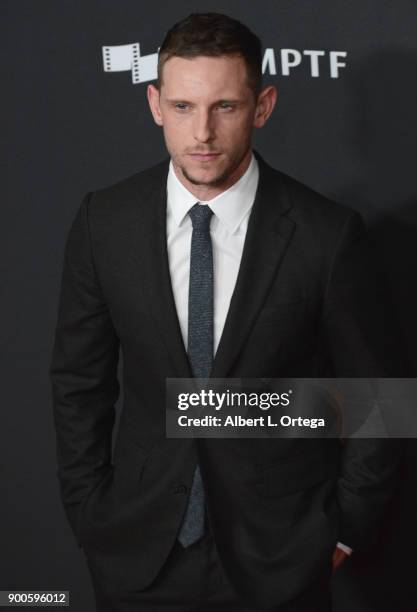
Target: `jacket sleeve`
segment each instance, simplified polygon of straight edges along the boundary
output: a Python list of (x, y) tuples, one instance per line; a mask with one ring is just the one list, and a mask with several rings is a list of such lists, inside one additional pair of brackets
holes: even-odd
[(71, 225), (65, 247), (56, 329), (50, 369), (58, 467), (57, 472), (63, 504), (72, 529), (77, 539), (77, 523), (80, 506), (94, 487), (112, 468), (111, 457), (112, 432), (115, 419), (114, 405), (119, 395), (117, 372), (119, 353), (119, 342), (95, 271), (89, 227), (89, 206), (92, 195), (88, 193), (83, 200)]
[[(346, 221), (334, 253), (325, 296), (323, 319), (327, 346), (334, 368), (334, 377), (372, 379), (377, 386), (377, 378), (406, 376), (404, 358), (397, 333), (394, 315), (375, 254), (366, 232), (361, 216), (353, 212)], [(341, 511), (341, 523), (339, 540), (356, 551), (370, 547), (377, 533), (379, 522), (395, 486), (397, 472), (401, 457), (399, 440), (384, 438), (359, 438), (350, 437), (344, 442), (341, 459), (341, 468), (338, 484), (338, 498)], [(358, 426), (362, 423), (359, 417)]]

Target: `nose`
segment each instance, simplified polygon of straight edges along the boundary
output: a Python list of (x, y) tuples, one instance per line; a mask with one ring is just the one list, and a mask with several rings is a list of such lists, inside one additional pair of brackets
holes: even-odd
[(213, 137), (214, 131), (213, 121), (210, 113), (208, 110), (200, 109), (196, 114), (194, 118), (194, 138), (199, 142), (206, 142), (210, 141)]

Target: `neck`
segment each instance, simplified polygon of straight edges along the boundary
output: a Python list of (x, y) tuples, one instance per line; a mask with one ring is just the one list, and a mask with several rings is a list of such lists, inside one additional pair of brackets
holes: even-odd
[(209, 201), (235, 184), (243, 175), (249, 167), (252, 155), (252, 151), (250, 148), (238, 166), (222, 183), (217, 185), (201, 184), (196, 184), (189, 181), (184, 175), (180, 167), (172, 160), (174, 170), (178, 179), (190, 193), (191, 193), (200, 201)]

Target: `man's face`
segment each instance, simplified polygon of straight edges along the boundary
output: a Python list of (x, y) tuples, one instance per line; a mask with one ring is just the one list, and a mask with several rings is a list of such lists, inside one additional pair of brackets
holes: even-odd
[[(241, 170), (250, 159), (252, 130), (259, 122), (259, 102), (255, 101), (254, 91), (248, 86), (246, 65), (242, 56), (205, 57), (201, 56), (191, 59), (172, 57), (163, 66), (162, 84), (159, 92), (152, 84), (148, 89), (148, 98), (155, 121), (163, 127), (166, 145), (177, 173), (185, 182), (195, 186), (225, 188), (242, 174)], [(261, 118), (259, 127), (263, 123)]]

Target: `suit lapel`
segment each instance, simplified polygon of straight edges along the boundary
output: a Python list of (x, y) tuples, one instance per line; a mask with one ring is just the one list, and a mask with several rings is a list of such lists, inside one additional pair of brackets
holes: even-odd
[(170, 356), (178, 377), (191, 378), (192, 374), (183, 341), (173, 293), (170, 275), (166, 234), (166, 184), (168, 169), (168, 161), (160, 165), (160, 174), (156, 178), (154, 190), (142, 207), (143, 212), (142, 223), (143, 233), (142, 237), (143, 247), (144, 292), (147, 299), (150, 312), (154, 319)]
[(267, 295), (295, 228), (295, 223), (283, 214), (292, 206), (281, 175), (266, 164), (259, 155), (255, 153), (259, 166), (259, 184), (248, 226), (239, 272), (211, 373), (211, 378), (221, 378), (226, 377), (245, 342)]

